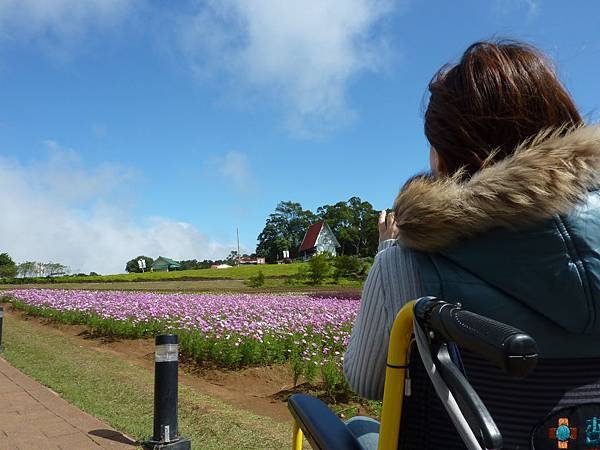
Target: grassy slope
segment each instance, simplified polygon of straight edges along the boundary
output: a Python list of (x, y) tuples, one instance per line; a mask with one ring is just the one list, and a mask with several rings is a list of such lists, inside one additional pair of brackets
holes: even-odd
[[(246, 279), (254, 275), (261, 270), (266, 277), (286, 277), (297, 273), (299, 267), (307, 263), (295, 263), (291, 264), (275, 264), (261, 265), (257, 266), (253, 265), (234, 267), (227, 269), (201, 269), (166, 272), (152, 272), (110, 275), (88, 276), (64, 276), (52, 278), (54, 282), (66, 283), (73, 282), (105, 282), (128, 281), (151, 281), (174, 280), (217, 279)], [(47, 278), (31, 279), (45, 283), (49, 281)]]
[[(34, 278), (10, 280), (0, 279), (0, 289), (11, 289), (17, 287), (53, 287), (95, 289), (101, 288), (97, 283), (116, 284), (110, 289), (121, 290), (162, 290), (166, 289), (172, 291), (184, 290), (195, 291), (245, 291), (252, 292), (256, 290), (246, 286), (243, 281), (257, 274), (260, 269), (266, 278), (264, 285), (258, 291), (266, 291), (270, 289), (283, 290), (306, 290), (314, 287), (306, 284), (291, 285), (286, 283), (288, 277), (297, 273), (300, 267), (304, 267), (306, 263), (301, 263), (281, 264), (253, 265), (234, 267), (227, 269), (203, 269), (167, 272), (153, 272), (96, 276), (68, 276), (49, 278)], [(361, 280), (351, 280), (342, 278), (335, 284), (330, 277), (318, 286), (335, 290), (336, 287), (345, 288), (359, 288), (363, 285)], [(167, 286), (167, 283), (179, 283), (181, 284)], [(165, 284), (157, 287), (157, 282)], [(190, 283), (203, 283), (200, 285), (194, 285)], [(148, 286), (143, 285), (148, 282)]]
[[(115, 356), (80, 347), (73, 341), (51, 330), (45, 330), (25, 321), (9, 321), (4, 328), (5, 357), (11, 364), (57, 392), (64, 398), (83, 410), (105, 421), (115, 428), (137, 439), (143, 439), (152, 433), (153, 387), (152, 373)], [(291, 427), (235, 408), (184, 386), (180, 386), (179, 420), (181, 433), (192, 439), (193, 448), (212, 449), (280, 449), (289, 447)]]

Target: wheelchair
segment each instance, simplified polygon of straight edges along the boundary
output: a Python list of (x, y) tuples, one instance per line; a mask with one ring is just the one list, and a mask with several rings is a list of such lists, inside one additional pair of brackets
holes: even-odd
[[(483, 391), (495, 392), (497, 397), (514, 395), (523, 397), (522, 407), (497, 412), (519, 424), (519, 416), (530, 410), (539, 418), (532, 429), (528, 423), (522, 432), (528, 433), (528, 444), (509, 448), (542, 450), (557, 449), (577, 449), (600, 450), (600, 403), (584, 399), (568, 407), (556, 409), (543, 402), (545, 381), (561, 371), (564, 361), (541, 370), (542, 376), (534, 377), (539, 370), (537, 344), (533, 338), (521, 330), (463, 309), (460, 304), (452, 304), (433, 297), (426, 297), (406, 304), (396, 316), (390, 335), (378, 445), (378, 450), (465, 448), (471, 450), (504, 448), (503, 437), (493, 417), (465, 372), (461, 356), (470, 355), (504, 377), (496, 381), (493, 376), (483, 375), (478, 381)], [(304, 436), (313, 449), (326, 450), (362, 449), (358, 441), (345, 424), (321, 400), (302, 394), (295, 394), (288, 400), (288, 407), (294, 420), (292, 450), (302, 450)], [(437, 402), (446, 425), (456, 442), (450, 446), (448, 439), (435, 427), (431, 431), (432, 415), (427, 398)], [(578, 378), (572, 383), (584, 383), (586, 368), (575, 365), (558, 381)], [(529, 374), (533, 380), (522, 389), (522, 384)], [(591, 362), (598, 368), (600, 359)], [(527, 402), (534, 404), (529, 409)]]

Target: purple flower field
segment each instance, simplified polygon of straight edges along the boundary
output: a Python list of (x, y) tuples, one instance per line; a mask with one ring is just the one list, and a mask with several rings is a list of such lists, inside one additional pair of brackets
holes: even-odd
[(323, 377), (335, 378), (334, 384), (340, 381), (342, 356), (347, 344), (352, 325), (358, 312), (360, 301), (356, 299), (318, 298), (305, 295), (279, 294), (163, 294), (143, 292), (96, 291), (40, 289), (18, 289), (4, 293), (12, 298), (15, 306), (31, 314), (41, 315), (66, 322), (87, 324), (98, 332), (124, 337), (149, 337), (160, 332), (175, 330), (180, 336), (182, 353), (199, 361), (209, 360), (228, 367), (242, 367), (248, 365), (290, 361), (296, 378), (301, 375), (311, 378), (321, 369)]
[[(30, 306), (49, 308), (64, 312), (77, 311), (96, 314), (101, 318), (137, 322), (163, 321), (171, 327), (179, 329), (194, 330), (217, 337), (225, 337), (232, 333), (260, 340), (265, 334), (286, 335), (299, 332), (304, 334), (310, 326), (313, 333), (340, 333), (355, 320), (360, 300), (329, 298), (314, 298), (302, 295), (200, 294), (160, 294), (147, 292), (94, 291), (39, 289), (21, 289), (6, 293)], [(340, 339), (346, 340), (347, 336), (340, 335)]]

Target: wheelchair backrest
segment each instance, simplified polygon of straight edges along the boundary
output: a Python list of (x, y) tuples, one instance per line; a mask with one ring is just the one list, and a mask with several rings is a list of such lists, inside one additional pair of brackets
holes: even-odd
[[(553, 449), (600, 449), (600, 358), (572, 359), (539, 359), (536, 368), (524, 379), (510, 378), (494, 366), (472, 353), (462, 350), (461, 357), (467, 377), (487, 407), (502, 433), (505, 449), (530, 449), (540, 450)], [(404, 399), (399, 446), (401, 450), (456, 450), (465, 448), (453, 427), (448, 416), (430, 383), (417, 351), (411, 353), (410, 375), (412, 388), (411, 396)]]

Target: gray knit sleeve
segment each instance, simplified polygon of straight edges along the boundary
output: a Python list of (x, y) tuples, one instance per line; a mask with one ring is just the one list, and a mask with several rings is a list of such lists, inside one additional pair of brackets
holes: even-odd
[(363, 289), (361, 305), (349, 342), (348, 349), (344, 356), (344, 373), (348, 382), (354, 391), (365, 398), (382, 399), (383, 392), (389, 335), (395, 316), (404, 304), (423, 295), (414, 254), (409, 250), (397, 245), (387, 246), (376, 257)]
[(378, 253), (391, 247), (395, 245), (397, 241), (394, 239), (387, 239), (389, 240), (385, 240), (379, 243), (378, 248)]

